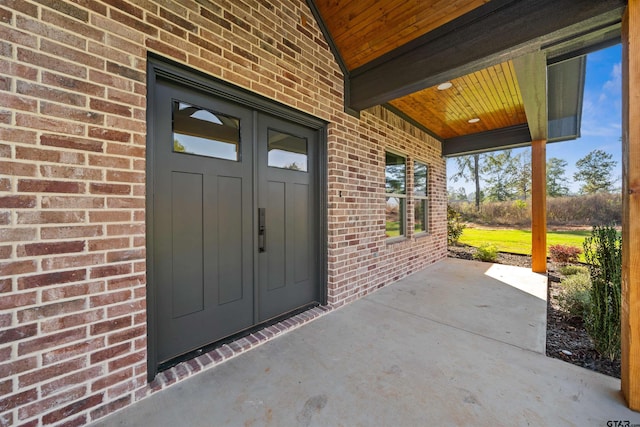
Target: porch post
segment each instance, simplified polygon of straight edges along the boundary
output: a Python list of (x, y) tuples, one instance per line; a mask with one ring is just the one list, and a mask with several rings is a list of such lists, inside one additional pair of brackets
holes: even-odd
[(623, 18), (622, 31), (623, 62), (622, 69), (623, 76), (622, 153), (622, 174), (623, 208), (622, 231), (622, 280), (621, 343), (621, 377), (622, 391), (629, 406), (632, 410), (640, 411), (640, 125), (640, 1), (630, 0)]
[(547, 255), (546, 246), (546, 148), (546, 140), (542, 139), (533, 141), (531, 145), (532, 149), (531, 155), (532, 163), (532, 271), (538, 273), (545, 273), (547, 265), (546, 259)]

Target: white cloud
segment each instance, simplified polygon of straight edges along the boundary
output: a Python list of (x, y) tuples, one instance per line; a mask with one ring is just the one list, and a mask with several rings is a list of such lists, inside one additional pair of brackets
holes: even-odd
[(614, 123), (607, 123), (600, 125), (595, 125), (590, 122), (588, 123), (584, 123), (582, 127), (581, 134), (583, 136), (593, 136), (611, 138), (616, 138), (620, 137), (620, 126), (618, 126)]
[(604, 92), (617, 94), (621, 92), (622, 78), (622, 66), (621, 62), (619, 62), (614, 64), (610, 73), (610, 79), (605, 82), (602, 88)]
[(582, 111), (583, 117), (590, 117), (595, 116), (596, 109), (596, 105), (591, 99), (591, 98), (587, 92), (585, 91), (584, 97), (583, 100), (583, 109)]
[(598, 90), (597, 86), (591, 90), (585, 90), (583, 102), (583, 113), (581, 131), (582, 136), (588, 136), (610, 138), (619, 138), (621, 130), (620, 118), (621, 110), (621, 80), (622, 74), (621, 61), (613, 64), (609, 73), (609, 77)]

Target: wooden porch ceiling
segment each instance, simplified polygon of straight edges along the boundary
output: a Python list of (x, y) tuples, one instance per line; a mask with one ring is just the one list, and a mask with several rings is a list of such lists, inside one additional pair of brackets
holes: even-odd
[[(444, 143), (443, 153), (451, 155), (506, 146), (523, 145), (547, 135), (547, 65), (578, 57), (596, 49), (619, 42), (621, 17), (626, 4), (624, 0), (307, 0), (321, 26), (345, 75), (345, 109), (355, 113), (375, 105), (385, 105), (424, 129)], [(568, 102), (559, 97), (580, 92), (583, 76), (571, 76), (566, 70), (584, 70), (581, 66), (567, 67), (561, 77), (578, 89), (560, 94), (548, 93), (548, 103), (553, 111), (558, 111), (553, 104), (581, 106), (580, 102)], [(438, 91), (437, 85), (449, 81), (453, 87)], [(579, 124), (579, 117), (565, 121)], [(467, 121), (475, 118), (481, 119), (473, 124)], [(487, 143), (487, 138), (495, 140), (495, 144)]]
[(487, 2), (487, 0), (434, 0), (428, 1), (408, 0), (316, 0), (317, 5), (334, 40), (338, 47), (348, 69), (352, 70), (364, 65), (397, 48), (465, 14)]
[(523, 102), (512, 61), (508, 61), (450, 81), (452, 87), (442, 90), (434, 86), (388, 102), (393, 106), (418, 122), (442, 139), (448, 139), (460, 136), (510, 127), (527, 123)]

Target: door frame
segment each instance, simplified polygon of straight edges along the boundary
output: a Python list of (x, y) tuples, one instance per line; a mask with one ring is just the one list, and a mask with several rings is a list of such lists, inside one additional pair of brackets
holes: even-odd
[[(318, 192), (318, 217), (316, 233), (318, 237), (318, 276), (320, 303), (324, 305), (328, 300), (327, 277), (327, 227), (328, 221), (327, 182), (327, 122), (303, 112), (201, 72), (149, 52), (147, 60), (147, 97), (146, 114), (147, 128), (146, 151), (146, 263), (147, 303), (146, 307), (147, 321), (147, 379), (150, 383), (158, 372), (157, 354), (156, 293), (154, 277), (154, 239), (153, 230), (154, 222), (153, 207), (155, 187), (154, 169), (155, 165), (153, 143), (155, 139), (154, 107), (155, 103), (155, 83), (160, 79), (196, 90), (205, 94), (236, 103), (307, 127), (318, 133), (317, 172), (314, 184)], [(257, 194), (255, 186), (258, 177), (254, 176), (254, 203), (257, 207)], [(257, 277), (257, 259), (254, 258), (254, 277)], [(255, 134), (253, 144), (256, 151), (257, 136)], [(257, 225), (254, 211), (253, 225), (255, 230)], [(254, 243), (257, 238), (254, 234)]]

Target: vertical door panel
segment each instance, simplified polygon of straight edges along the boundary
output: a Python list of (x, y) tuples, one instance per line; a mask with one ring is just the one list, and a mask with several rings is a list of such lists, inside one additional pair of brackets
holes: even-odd
[(305, 184), (293, 184), (293, 204), (292, 208), (293, 212), (293, 245), (294, 260), (293, 264), (294, 268), (294, 283), (300, 283), (310, 280), (309, 271), (309, 266), (310, 262), (309, 257), (310, 252), (309, 247), (310, 243), (313, 244), (310, 233), (311, 231), (309, 221), (309, 208), (308, 201), (310, 197), (309, 192), (309, 186)]
[(267, 282), (266, 286), (268, 290), (273, 290), (284, 287), (286, 283), (286, 255), (285, 246), (286, 232), (285, 223), (286, 219), (285, 215), (286, 211), (285, 206), (285, 183), (281, 182), (269, 182), (263, 187), (267, 194), (267, 203), (265, 212), (266, 216), (266, 243), (265, 247), (266, 251), (268, 273), (266, 277)]
[(223, 304), (239, 300), (243, 297), (242, 283), (243, 279), (242, 256), (243, 242), (242, 235), (243, 231), (242, 222), (242, 180), (234, 177), (218, 177), (218, 197), (215, 204), (218, 212), (218, 220), (217, 225), (219, 238), (217, 243), (218, 261), (218, 288), (219, 292), (218, 303)]
[(171, 259), (172, 275), (171, 285), (172, 305), (172, 318), (176, 318), (199, 311), (203, 310), (204, 279), (203, 268), (203, 234), (202, 211), (203, 203), (202, 196), (203, 186), (201, 174), (186, 173), (173, 171), (171, 175), (171, 236), (172, 244), (171, 249), (172, 255)]

